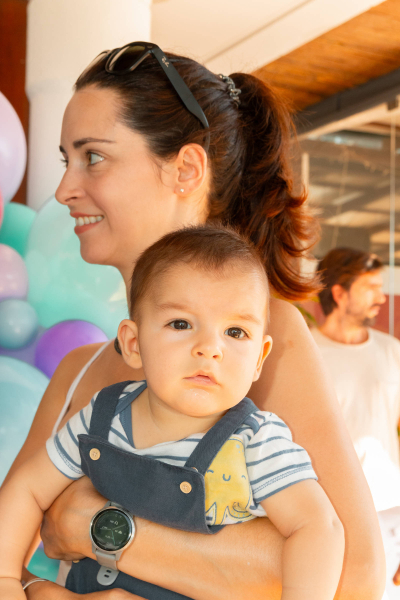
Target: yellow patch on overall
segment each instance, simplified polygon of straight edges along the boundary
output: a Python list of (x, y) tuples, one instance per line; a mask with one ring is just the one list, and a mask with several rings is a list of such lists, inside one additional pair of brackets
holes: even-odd
[(212, 518), (207, 520), (207, 525), (218, 525), (233, 521), (245, 521), (255, 517), (247, 510), (251, 501), (251, 489), (245, 461), (245, 451), (242, 439), (238, 436), (233, 435), (223, 446), (214, 459), (205, 475), (206, 505), (206, 516)]

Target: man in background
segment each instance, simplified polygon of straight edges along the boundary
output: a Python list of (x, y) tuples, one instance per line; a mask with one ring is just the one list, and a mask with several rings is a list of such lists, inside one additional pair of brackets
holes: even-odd
[(319, 264), (318, 268), (324, 288), (319, 295), (321, 306), (327, 320), (317, 329), (312, 330), (313, 336), (322, 353), (323, 359), (332, 377), (337, 395), (347, 426), (372, 494), (379, 519), (385, 548), (387, 567), (387, 582), (385, 599), (400, 599), (400, 588), (393, 584), (392, 577), (400, 585), (400, 570), (396, 573), (400, 563), (400, 475), (398, 427), (400, 415), (400, 342), (392, 336), (370, 328), (386, 299), (382, 289), (382, 261), (375, 255), (348, 248), (338, 248), (329, 252)]

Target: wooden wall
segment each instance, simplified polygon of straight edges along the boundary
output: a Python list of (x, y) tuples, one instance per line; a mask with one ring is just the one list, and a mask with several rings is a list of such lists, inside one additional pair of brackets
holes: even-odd
[[(28, 136), (29, 110), (29, 104), (25, 92), (26, 33), (27, 21), (27, 0), (0, 0), (0, 90), (12, 104), (20, 119), (24, 128), (26, 136)], [(22, 203), (26, 203), (26, 174), (17, 193), (13, 200)]]

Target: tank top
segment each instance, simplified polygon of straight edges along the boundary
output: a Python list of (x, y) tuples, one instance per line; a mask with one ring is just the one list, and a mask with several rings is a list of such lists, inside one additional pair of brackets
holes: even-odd
[[(72, 383), (67, 393), (65, 401), (61, 411), (53, 428), (52, 435), (54, 435), (57, 431), (61, 422), (69, 408), (74, 392), (85, 374), (90, 367), (109, 344), (114, 342), (112, 340), (104, 343), (93, 355), (80, 371)], [(71, 567), (71, 561), (60, 561), (60, 565), (56, 583), (64, 587), (65, 585), (66, 579)]]

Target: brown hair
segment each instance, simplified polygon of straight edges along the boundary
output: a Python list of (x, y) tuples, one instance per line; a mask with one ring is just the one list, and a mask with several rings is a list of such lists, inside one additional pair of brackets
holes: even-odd
[(318, 271), (320, 275), (321, 282), (324, 287), (319, 293), (320, 304), (325, 315), (329, 315), (337, 305), (332, 295), (332, 287), (337, 284), (348, 290), (357, 278), (364, 273), (380, 270), (384, 267), (381, 259), (377, 255), (350, 248), (337, 248), (330, 251), (318, 264)]
[[(241, 91), (239, 109), (229, 94), (227, 86), (220, 78), (195, 61), (184, 57), (166, 53), (202, 108), (209, 122), (210, 141), (207, 151), (211, 168), (209, 199), (209, 222), (220, 222), (235, 228), (251, 240), (261, 255), (271, 284), (279, 295), (290, 300), (302, 300), (314, 293), (318, 285), (315, 277), (301, 276), (299, 261), (315, 242), (318, 229), (315, 220), (305, 209), (305, 194), (294, 196), (288, 158), (293, 123), (283, 103), (268, 86), (252, 75), (234, 72), (230, 77)], [(197, 119), (187, 111), (156, 60), (147, 57), (134, 71), (125, 75), (109, 74), (104, 69), (105, 59), (96, 64), (78, 78), (75, 87), (78, 91), (90, 85), (113, 89), (121, 100), (121, 121), (145, 137), (153, 155), (164, 160), (176, 155), (182, 146), (189, 143), (197, 143), (207, 148), (205, 130)]]
[(138, 316), (138, 306), (157, 280), (174, 266), (180, 264), (190, 264), (207, 272), (220, 271), (228, 267), (241, 266), (244, 272), (258, 272), (265, 283), (268, 299), (268, 282), (263, 263), (257, 252), (244, 237), (229, 228), (204, 226), (186, 228), (167, 234), (143, 252), (137, 262), (132, 275), (129, 301), (131, 318), (135, 320)]

